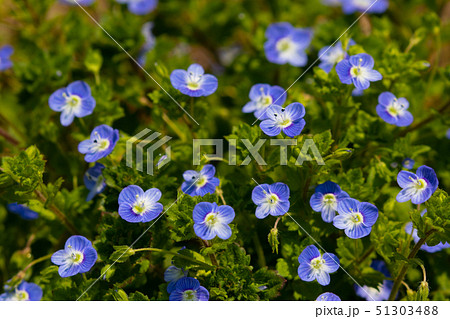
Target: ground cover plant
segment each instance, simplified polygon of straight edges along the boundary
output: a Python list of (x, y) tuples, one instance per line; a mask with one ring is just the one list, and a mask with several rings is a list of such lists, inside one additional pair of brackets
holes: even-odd
[(450, 4), (442, 0), (322, 0), (306, 1), (234, 0), (228, 1), (184, 0), (5, 0), (0, 9), (0, 278), (0, 300), (385, 300), (450, 300), (450, 152)]

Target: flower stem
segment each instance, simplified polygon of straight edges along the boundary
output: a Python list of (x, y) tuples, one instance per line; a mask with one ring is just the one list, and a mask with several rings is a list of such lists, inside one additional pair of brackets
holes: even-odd
[(20, 278), (24, 278), (27, 270), (34, 266), (35, 265), (39, 263), (48, 259), (50, 259), (53, 254), (49, 254), (47, 255), (34, 260), (27, 265), (23, 270), (19, 271), (19, 272), (16, 276)]
[(140, 252), (144, 251), (157, 252), (170, 255), (176, 256), (182, 259), (187, 260), (192, 262), (203, 266), (207, 268), (212, 268), (212, 266), (206, 263), (199, 261), (188, 256), (183, 255), (176, 252), (168, 251), (170, 250), (165, 250), (157, 248), (142, 248), (138, 249), (135, 249), (134, 252)]
[[(213, 265), (217, 267), (219, 266), (217, 260), (217, 259), (214, 253), (210, 253), (212, 254), (209, 254), (210, 259)], [(206, 247), (210, 247), (210, 245), (208, 241), (202, 239), (202, 241)]]
[[(408, 269), (409, 265), (410, 264), (407, 264), (403, 265), (395, 281), (390, 295), (388, 300), (391, 301), (395, 300), (395, 298), (405, 275)], [(438, 230), (433, 228), (427, 232), (423, 238), (422, 238), (417, 242), (408, 256), (408, 260), (413, 259), (421, 247), (426, 241), (430, 235), (431, 235)]]
[(280, 220), (281, 220), (281, 216), (277, 218), (274, 225), (274, 229), (277, 229), (277, 226)]

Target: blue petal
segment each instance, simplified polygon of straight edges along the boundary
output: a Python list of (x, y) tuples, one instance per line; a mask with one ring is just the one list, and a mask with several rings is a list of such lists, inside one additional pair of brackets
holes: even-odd
[(200, 174), (196, 171), (192, 170), (188, 170), (184, 172), (183, 175), (184, 180), (188, 182), (195, 182), (197, 179), (199, 175)]
[(345, 229), (345, 233), (349, 238), (354, 239), (362, 238), (370, 234), (371, 230), (371, 227), (367, 227), (365, 226), (361, 223), (362, 224), (354, 225), (354, 227)]
[(58, 251), (54, 253), (51, 257), (51, 262), (59, 266), (65, 264), (68, 256), (67, 252), (64, 250), (58, 250)]
[(305, 263), (309, 265), (312, 259), (322, 256), (316, 246), (312, 245), (309, 245), (302, 251), (298, 259), (298, 260), (300, 264)]
[(126, 203), (123, 203), (119, 205), (118, 213), (120, 217), (126, 221), (133, 223), (143, 222), (143, 216), (134, 213), (130, 204)]
[(185, 87), (187, 83), (187, 79), (188, 75), (186, 71), (185, 70), (177, 69), (179, 70), (175, 70), (171, 73), (170, 78), (171, 83), (174, 88), (179, 90), (181, 87)]
[(210, 213), (215, 211), (217, 205), (215, 206), (214, 204), (206, 202), (200, 202), (194, 207), (193, 214), (193, 219), (194, 223), (200, 223), (204, 222), (206, 215)]
[(196, 196), (196, 192), (195, 181), (192, 181), (188, 182), (183, 182), (181, 188), (181, 189), (183, 192), (184, 193), (191, 196)]
[(324, 271), (318, 271), (316, 274), (316, 278), (318, 283), (323, 286), (325, 286), (329, 284), (330, 282), (330, 277), (328, 273)]
[(290, 125), (290, 126), (283, 129), (283, 132), (288, 136), (292, 138), (298, 136), (302, 131), (306, 123), (304, 119), (299, 119), (301, 120), (295, 121)]
[(396, 200), (399, 202), (405, 202), (411, 199), (411, 198), (414, 193), (414, 189), (412, 186), (411, 188), (407, 187), (409, 188), (405, 188), (398, 193), (396, 197)]
[(90, 247), (92, 247), (92, 243), (86, 238), (82, 236), (77, 235), (73, 235), (75, 236), (72, 236), (66, 241), (65, 246), (65, 250), (67, 250), (69, 246), (70, 245), (74, 250), (78, 251), (83, 252), (85, 248)]
[(435, 171), (431, 168), (425, 165), (423, 165), (418, 168), (416, 172), (417, 176), (421, 177), (419, 178), (424, 178), (432, 187), (433, 192), (436, 190), (439, 184)]
[(323, 258), (325, 262), (327, 269), (326, 271), (329, 273), (333, 273), (336, 272), (339, 268), (340, 263), (338, 257), (335, 255), (331, 253), (324, 253)]
[(87, 97), (81, 101), (81, 107), (74, 109), (74, 112), (75, 116), (79, 117), (79, 118), (92, 114), (93, 111), (96, 105), (96, 102), (94, 98), (92, 97)]
[(268, 195), (270, 192), (270, 186), (267, 184), (260, 184), (255, 187), (252, 192), (252, 201), (257, 205), (259, 205), (266, 202), (266, 199)]
[(350, 214), (342, 214), (334, 217), (333, 222), (333, 224), (336, 228), (341, 229), (346, 229), (352, 227), (351, 216)]
[(353, 78), (352, 77), (352, 81), (356, 88), (360, 90), (364, 90), (370, 87), (370, 83), (367, 79), (362, 77), (363, 76), (358, 76)]
[(176, 291), (176, 290), (171, 292), (169, 297), (169, 301), (183, 301), (183, 292), (181, 291)]
[(301, 280), (308, 282), (315, 280), (315, 273), (312, 267), (307, 263), (301, 263), (298, 268), (298, 274)]
[(197, 297), (198, 301), (208, 301), (209, 299), (209, 293), (207, 289), (205, 287), (201, 286), (197, 289)]
[(58, 269), (58, 273), (59, 273), (61, 277), (66, 278), (64, 277), (69, 277), (75, 275), (79, 273), (80, 269), (79, 265), (69, 264), (63, 264), (65, 265), (61, 265)]
[(260, 125), (261, 130), (267, 135), (270, 136), (276, 136), (280, 134), (281, 132), (281, 128), (275, 125), (277, 123), (270, 119), (268, 119), (261, 122)]
[(290, 206), (290, 202), (286, 200), (285, 201), (281, 201), (279, 202), (274, 206), (270, 209), (269, 213), (273, 216), (280, 216), (284, 215), (288, 211)]
[(234, 220), (235, 216), (235, 212), (233, 208), (227, 205), (222, 205), (217, 208), (218, 215), (220, 218), (221, 222), (228, 224), (232, 222)]
[(207, 96), (212, 94), (217, 90), (218, 86), (218, 81), (216, 77), (212, 75), (208, 74), (204, 75), (202, 77), (201, 87), (203, 91), (203, 96)]
[(198, 280), (194, 278), (190, 277), (186, 277), (179, 279), (177, 282), (176, 289), (177, 291), (196, 290), (200, 287), (200, 284)]
[(217, 236), (222, 239), (225, 240), (231, 237), (232, 233), (231, 227), (226, 224), (218, 223), (214, 225), (213, 229)]
[(390, 114), (387, 110), (387, 107), (380, 104), (378, 104), (376, 108), (376, 111), (377, 113), (383, 121), (384, 120), (386, 123), (391, 124), (397, 124), (398, 119)]
[(328, 194), (330, 193), (336, 195), (340, 193), (341, 191), (341, 189), (338, 184), (335, 183), (331, 181), (326, 181), (326, 182), (319, 185), (315, 188), (315, 192), (318, 192), (324, 194)]
[(129, 1), (128, 4), (128, 10), (132, 13), (138, 15), (144, 15), (149, 13), (155, 9), (157, 4), (157, 0), (141, 0), (139, 1)]
[(411, 197), (411, 202), (416, 205), (421, 204), (425, 202), (430, 198), (433, 193), (432, 189), (427, 187), (423, 190), (416, 193), (412, 196)]
[(210, 164), (208, 164), (204, 166), (200, 172), (200, 175), (202, 175), (208, 178), (208, 179), (214, 177), (216, 171), (214, 166)]
[(276, 194), (279, 198), (280, 200), (284, 201), (289, 199), (290, 193), (289, 187), (285, 184), (280, 182), (278, 182), (269, 186), (269, 188), (270, 192)]
[(316, 212), (321, 212), (322, 210), (323, 205), (322, 204), (323, 194), (317, 192), (313, 194), (310, 199), (310, 205), (312, 209)]
[(266, 84), (254, 84), (250, 90), (249, 96), (252, 101), (257, 101), (260, 97), (264, 95), (265, 96), (270, 95), (271, 88), (270, 85)]
[(187, 70), (188, 73), (191, 73), (196, 77), (200, 76), (204, 74), (204, 70), (202, 66), (198, 64), (194, 63), (195, 64), (190, 65), (188, 69)]
[(41, 287), (36, 284), (32, 283), (22, 282), (23, 285), (21, 290), (25, 290), (28, 293), (29, 301), (39, 301), (42, 299), (43, 293)]
[(398, 174), (397, 178), (397, 182), (400, 187), (402, 188), (406, 188), (413, 185), (414, 183), (411, 179), (415, 180), (417, 179), (417, 175), (407, 171), (400, 171)]
[(351, 65), (347, 59), (340, 61), (336, 66), (336, 68), (335, 68), (341, 82), (345, 84), (352, 84), (352, 77), (350, 73), (351, 67)]
[(271, 87), (270, 88), (270, 93), (269, 93), (272, 98), (274, 104), (282, 106), (285, 103), (287, 96), (284, 89), (279, 86), (273, 86)]
[(216, 187), (214, 184), (207, 182), (204, 186), (200, 187), (199, 186), (196, 190), (196, 194), (199, 196), (203, 196), (209, 193), (209, 194), (213, 194), (215, 191)]
[(54, 92), (50, 97), (48, 102), (51, 109), (58, 112), (62, 111), (66, 105), (66, 99), (63, 94), (67, 94), (67, 92), (65, 88), (61, 88)]
[(292, 32), (294, 28), (293, 27), (290, 23), (286, 22), (281, 22), (279, 23), (274, 23), (270, 25), (269, 26), (266, 30), (265, 34), (266, 38), (273, 39), (278, 39), (286, 36)]
[(375, 70), (366, 70), (366, 74), (365, 77), (367, 80), (372, 82), (382, 80), (383, 77), (382, 77), (381, 73)]
[(336, 210), (330, 205), (324, 205), (322, 209), (321, 218), (322, 216), (323, 221), (329, 223), (333, 222), (334, 219), (336, 215)]
[(316, 301), (341, 301), (340, 297), (336, 295), (335, 294), (330, 292), (327, 292), (322, 294), (317, 297)]
[(144, 192), (141, 187), (140, 187), (136, 185), (129, 185), (122, 190), (119, 195), (118, 202), (119, 205), (124, 204), (128, 204), (132, 207), (134, 205), (136, 201), (136, 197), (142, 197), (144, 194)]
[(33, 220), (39, 217), (38, 213), (30, 209), (24, 205), (16, 203), (12, 203), (7, 205), (7, 209), (11, 212), (19, 215), (22, 219), (27, 220)]
[(387, 107), (388, 106), (392, 105), (392, 104), (396, 98), (395, 95), (390, 92), (384, 92), (379, 95), (378, 100), (380, 104)]
[(338, 207), (337, 209), (339, 214), (349, 214), (353, 212), (357, 212), (358, 211), (359, 201), (356, 200), (351, 198), (347, 198), (345, 199), (344, 199), (338, 203)]
[(151, 209), (146, 210), (145, 213), (142, 214), (143, 217), (142, 222), (148, 222), (153, 220), (158, 217), (163, 210), (163, 206), (161, 203), (157, 203), (153, 205)]
[(372, 69), (374, 66), (374, 60), (370, 55), (365, 53), (361, 53), (361, 54), (354, 55), (349, 58), (349, 61), (351, 65), (356, 66), (360, 66), (363, 68)]
[(172, 265), (173, 266), (169, 266), (164, 273), (164, 280), (167, 282), (177, 281), (177, 280), (182, 278), (186, 276), (187, 275), (187, 271), (183, 271), (182, 269)]
[(270, 206), (268, 203), (265, 203), (261, 204), (256, 208), (255, 215), (258, 219), (263, 219), (269, 215), (270, 211)]
[(205, 223), (201, 223), (203, 224), (194, 224), (194, 231), (197, 236), (204, 240), (210, 240), (216, 237), (216, 234), (212, 227), (207, 226)]
[(373, 226), (375, 223), (378, 217), (378, 210), (376, 206), (370, 203), (365, 202), (361, 202), (359, 206), (359, 211), (363, 216), (364, 225), (367, 226)]
[(60, 121), (63, 126), (69, 126), (73, 121), (75, 115), (74, 114), (73, 108), (69, 108), (71, 107), (67, 108), (64, 108), (60, 116)]
[(161, 191), (159, 189), (155, 188), (152, 188), (144, 192), (143, 197), (147, 203), (154, 203), (158, 202), (162, 195)]
[(80, 266), (80, 273), (88, 272), (93, 266), (95, 263), (97, 259), (97, 254), (96, 250), (92, 247), (88, 247), (84, 252), (84, 258), (82, 262), (79, 266)]
[(88, 84), (83, 81), (76, 81), (70, 84), (69, 84), (67, 88), (67, 92), (71, 95), (75, 95), (83, 99), (91, 96), (91, 90)]
[(254, 101), (249, 101), (251, 102), (246, 103), (242, 110), (243, 113), (251, 113), (256, 111), (257, 109), (258, 104)]

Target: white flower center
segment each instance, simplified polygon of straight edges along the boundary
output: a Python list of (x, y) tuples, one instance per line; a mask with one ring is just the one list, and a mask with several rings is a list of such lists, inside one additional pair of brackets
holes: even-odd
[(183, 301), (197, 301), (198, 299), (195, 291), (193, 290), (187, 290), (183, 292)]
[(93, 150), (97, 152), (99, 151), (103, 151), (109, 148), (110, 144), (110, 142), (108, 139), (102, 138), (99, 136), (98, 132), (95, 132), (95, 138), (93, 141), (94, 145), (93, 146)]
[(217, 213), (211, 212), (212, 213), (208, 213), (205, 218), (205, 223), (209, 226), (213, 226), (219, 221), (217, 217)]
[(364, 217), (363, 219), (363, 215), (359, 212), (353, 212), (350, 218), (354, 225), (358, 225), (362, 223), (363, 223)]
[(413, 178), (409, 178), (414, 182), (414, 187), (417, 191), (421, 191), (425, 189), (426, 188), (428, 184), (426, 180), (424, 179), (418, 179), (414, 180)]
[(404, 107), (403, 105), (399, 103), (397, 99), (394, 99), (394, 100), (392, 104), (388, 106), (387, 110), (390, 115), (394, 117), (401, 115), (404, 113)]
[(322, 201), (324, 205), (332, 205), (336, 204), (336, 198), (334, 194), (325, 194), (323, 197)]
[(66, 101), (66, 105), (72, 108), (77, 108), (80, 106), (81, 102), (81, 98), (75, 95), (68, 95), (65, 93), (63, 93), (64, 98), (65, 96)]
[(197, 181), (196, 184), (197, 187), (202, 187), (207, 183), (208, 179), (204, 176), (200, 176)]
[(202, 75), (192, 73), (191, 71), (188, 76), (187, 85), (187, 86), (189, 89), (194, 91), (200, 89), (202, 79)]
[(325, 263), (325, 260), (320, 256), (313, 259), (312, 259), (310, 263), (312, 268), (316, 270), (321, 270)]
[(284, 53), (289, 52), (293, 47), (293, 45), (292, 40), (286, 37), (281, 39), (277, 42), (276, 47), (277, 51)]
[(279, 198), (278, 195), (271, 193), (269, 194), (268, 194), (267, 198), (267, 202), (271, 205), (275, 205), (279, 202)]
[(138, 215), (142, 215), (147, 209), (145, 200), (139, 198), (139, 195), (136, 195), (136, 200), (132, 208), (133, 212)]
[(29, 300), (29, 294), (24, 290), (16, 290), (15, 296), (18, 302), (19, 301), (24, 301)]

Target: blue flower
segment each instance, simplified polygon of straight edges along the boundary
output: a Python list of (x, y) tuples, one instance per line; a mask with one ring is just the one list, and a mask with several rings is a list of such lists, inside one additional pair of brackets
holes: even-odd
[(186, 271), (177, 267), (172, 265), (165, 270), (164, 275), (164, 280), (169, 283), (167, 288), (167, 292), (170, 294), (171, 292), (175, 290), (176, 283), (177, 283), (179, 279), (186, 277), (187, 277), (188, 273), (187, 269)]
[[(432, 246), (427, 245), (429, 244), (424, 243), (421, 247), (420, 249), (425, 251), (429, 253), (434, 253), (450, 247), (450, 243), (446, 242), (445, 243), (441, 242), (439, 244)], [(414, 223), (410, 222), (406, 224), (405, 229), (406, 233), (411, 234), (414, 241), (416, 243), (420, 240), (417, 229), (413, 228), (413, 224)], [(427, 211), (427, 209), (424, 209), (421, 214), (422, 217)]]
[(178, 90), (182, 93), (189, 96), (194, 97), (207, 96), (213, 94), (217, 89), (218, 85), (218, 81), (216, 77), (212, 75), (208, 74), (204, 74), (204, 70), (202, 66), (198, 64), (192, 64), (187, 70), (187, 71), (179, 69), (173, 71), (170, 76), (171, 83), (174, 88)]
[(298, 259), (300, 264), (298, 268), (298, 274), (301, 280), (309, 282), (316, 280), (320, 285), (325, 286), (330, 283), (330, 278), (329, 274), (336, 272), (339, 268), (340, 263), (338, 257), (331, 253), (326, 253), (322, 256), (316, 246), (310, 245), (305, 248), (300, 255)]
[(191, 196), (203, 196), (209, 193), (212, 194), (215, 192), (217, 186), (219, 186), (220, 182), (219, 178), (214, 177), (215, 173), (215, 168), (212, 164), (208, 164), (203, 167), (201, 171), (199, 172), (192, 170), (188, 170), (183, 173), (183, 177), (185, 181), (182, 184), (181, 188), (183, 192)]
[(36, 212), (30, 209), (26, 206), (22, 204), (18, 204), (16, 201), (16, 203), (12, 203), (7, 205), (7, 210), (11, 212), (19, 215), (22, 219), (29, 220), (33, 220), (38, 218), (39, 214)]
[(398, 173), (397, 179), (397, 183), (402, 189), (399, 193), (396, 198), (398, 202), (405, 202), (411, 199), (412, 204), (419, 204), (423, 203), (428, 200), (438, 187), (439, 183), (435, 171), (431, 168), (427, 166), (423, 165), (417, 169), (416, 174), (406, 171), (402, 171)]
[(51, 109), (58, 112), (62, 112), (61, 114), (60, 121), (63, 126), (67, 126), (71, 124), (75, 116), (81, 118), (91, 114), (96, 106), (96, 102), (91, 94), (91, 90), (88, 84), (82, 81), (75, 81), (67, 86), (67, 88), (61, 88), (54, 92), (50, 97), (48, 102)]
[(336, 214), (338, 203), (342, 200), (350, 196), (344, 191), (342, 191), (338, 184), (328, 181), (324, 183), (319, 185), (315, 188), (315, 192), (312, 196), (310, 200), (310, 205), (313, 210), (317, 212), (321, 212), (322, 220), (330, 224), (332, 222)]
[(60, 0), (61, 3), (63, 3), (71, 5), (78, 5), (78, 4), (82, 6), (88, 6), (92, 4), (96, 0), (64, 0)]
[(95, 263), (97, 259), (97, 253), (89, 240), (82, 236), (72, 236), (65, 242), (65, 248), (56, 252), (52, 255), (51, 260), (54, 264), (60, 266), (58, 270), (61, 277), (69, 277), (80, 273), (84, 273), (89, 271)]
[(19, 285), (14, 288), (5, 285), (5, 293), (0, 295), (0, 301), (37, 301), (41, 300), (43, 293), (41, 287), (33, 283), (29, 283), (23, 280)]
[[(393, 282), (389, 280), (385, 280), (379, 284), (377, 288), (373, 287), (370, 287), (366, 285), (362, 287), (355, 285), (355, 290), (357, 295), (369, 301), (381, 301), (388, 300), (390, 294), (393, 286)], [(391, 276), (388, 269), (387, 270), (386, 264), (382, 261), (376, 260), (372, 260), (371, 267), (375, 270), (381, 272), (385, 277), (390, 278)]]
[(340, 297), (333, 293), (329, 292), (325, 292), (317, 297), (316, 301), (341, 301)]
[(106, 167), (99, 163), (95, 163), (95, 165), (87, 170), (84, 176), (84, 183), (87, 189), (90, 191), (87, 197), (86, 201), (92, 200), (96, 195), (102, 193), (106, 186), (105, 180), (102, 174), (102, 170)]
[(284, 64), (288, 63), (298, 67), (305, 66), (307, 62), (307, 56), (305, 52), (312, 39), (312, 33), (310, 29), (294, 28), (289, 22), (283, 22), (279, 23), (272, 23), (266, 30), (265, 35), (268, 40), (264, 45), (264, 48), (267, 59), (271, 62), (277, 64)]
[(135, 185), (131, 185), (126, 187), (120, 192), (118, 200), (119, 206), (118, 212), (122, 219), (132, 223), (144, 222), (148, 222), (158, 217), (163, 210), (163, 205), (159, 201), (162, 195), (160, 190), (156, 188), (152, 188), (144, 192), (141, 187)]
[(367, 13), (382, 13), (386, 11), (389, 5), (388, 0), (341, 0), (343, 12), (346, 14), (351, 14), (355, 12), (365, 12), (367, 9)]
[(345, 233), (349, 238), (356, 239), (367, 236), (370, 232), (378, 217), (378, 211), (377, 207), (370, 203), (364, 202), (360, 202), (351, 198), (346, 198), (338, 203), (338, 208), (337, 208), (339, 215), (333, 219), (333, 225), (339, 229), (345, 229)]
[(137, 60), (140, 65), (143, 66), (145, 65), (147, 57), (147, 53), (153, 49), (156, 43), (156, 39), (154, 35), (152, 33), (153, 25), (154, 27), (153, 22), (147, 22), (142, 26), (141, 33), (144, 37), (145, 41), (139, 52), (139, 54)]
[(134, 14), (139, 15), (144, 15), (149, 13), (153, 11), (156, 7), (158, 3), (158, 0), (116, 0), (118, 3), (127, 4), (128, 8), (129, 11)]
[(370, 82), (382, 80), (382, 76), (377, 70), (373, 70), (374, 64), (374, 60), (369, 54), (363, 53), (355, 55), (343, 60), (336, 65), (336, 71), (338, 75), (341, 82), (345, 84), (354, 84), (357, 89), (364, 90), (370, 87)]
[[(336, 64), (348, 57), (347, 51), (343, 49), (341, 41), (339, 41), (336, 45), (323, 47), (319, 52), (319, 57), (321, 62), (318, 66), (326, 72), (329, 73)], [(356, 43), (352, 40), (350, 40), (347, 47), (354, 45)]]
[(197, 236), (205, 240), (211, 240), (217, 236), (224, 240), (228, 239), (232, 233), (231, 228), (227, 225), (234, 220), (235, 214), (234, 209), (227, 205), (218, 206), (216, 203), (200, 202), (195, 207), (193, 211), (194, 230)]
[(78, 146), (78, 151), (83, 154), (85, 154), (85, 162), (94, 162), (100, 159), (109, 155), (113, 150), (119, 138), (119, 131), (110, 127), (110, 126), (104, 124), (94, 128), (89, 138), (91, 139), (80, 142)]
[(207, 289), (200, 285), (199, 281), (197, 279), (189, 277), (185, 277), (178, 280), (175, 286), (175, 289), (170, 293), (169, 300), (172, 301), (209, 301), (209, 293)]
[(255, 117), (262, 120), (267, 118), (266, 113), (267, 108), (273, 104), (281, 106), (285, 103), (286, 99), (286, 95), (283, 88), (276, 86), (271, 86), (267, 84), (256, 84), (252, 86), (249, 95), (251, 101), (249, 102), (243, 107), (242, 112), (247, 113), (252, 113), (253, 111)]
[(288, 136), (292, 138), (298, 136), (302, 131), (306, 123), (303, 118), (305, 114), (305, 107), (300, 103), (296, 102), (291, 104), (289, 104), (285, 109), (277, 105), (273, 105), (267, 109), (266, 113), (267, 119), (266, 119), (260, 123), (260, 127), (265, 134), (269, 136), (277, 136), (282, 131)]
[(12, 46), (8, 45), (4, 45), (4, 46), (0, 48), (0, 71), (3, 71), (8, 69), (12, 67), (14, 65), (13, 64), (10, 59), (10, 56), (13, 54), (14, 50)]
[(290, 195), (290, 191), (288, 186), (283, 183), (279, 182), (271, 185), (265, 184), (261, 184), (255, 187), (252, 192), (252, 200), (257, 206), (255, 214), (258, 219), (262, 219), (268, 216), (269, 214), (273, 216), (281, 216), (285, 214), (289, 209), (290, 205), (289, 199)]
[(409, 158), (405, 158), (402, 162), (402, 166), (407, 169), (412, 169), (414, 167), (415, 161), (413, 159)]
[(407, 110), (409, 106), (409, 102), (404, 98), (396, 98), (392, 93), (388, 92), (384, 92), (379, 95), (378, 99), (379, 103), (376, 108), (377, 113), (386, 123), (391, 124), (401, 127), (410, 125), (413, 121), (413, 117), (411, 113)]

